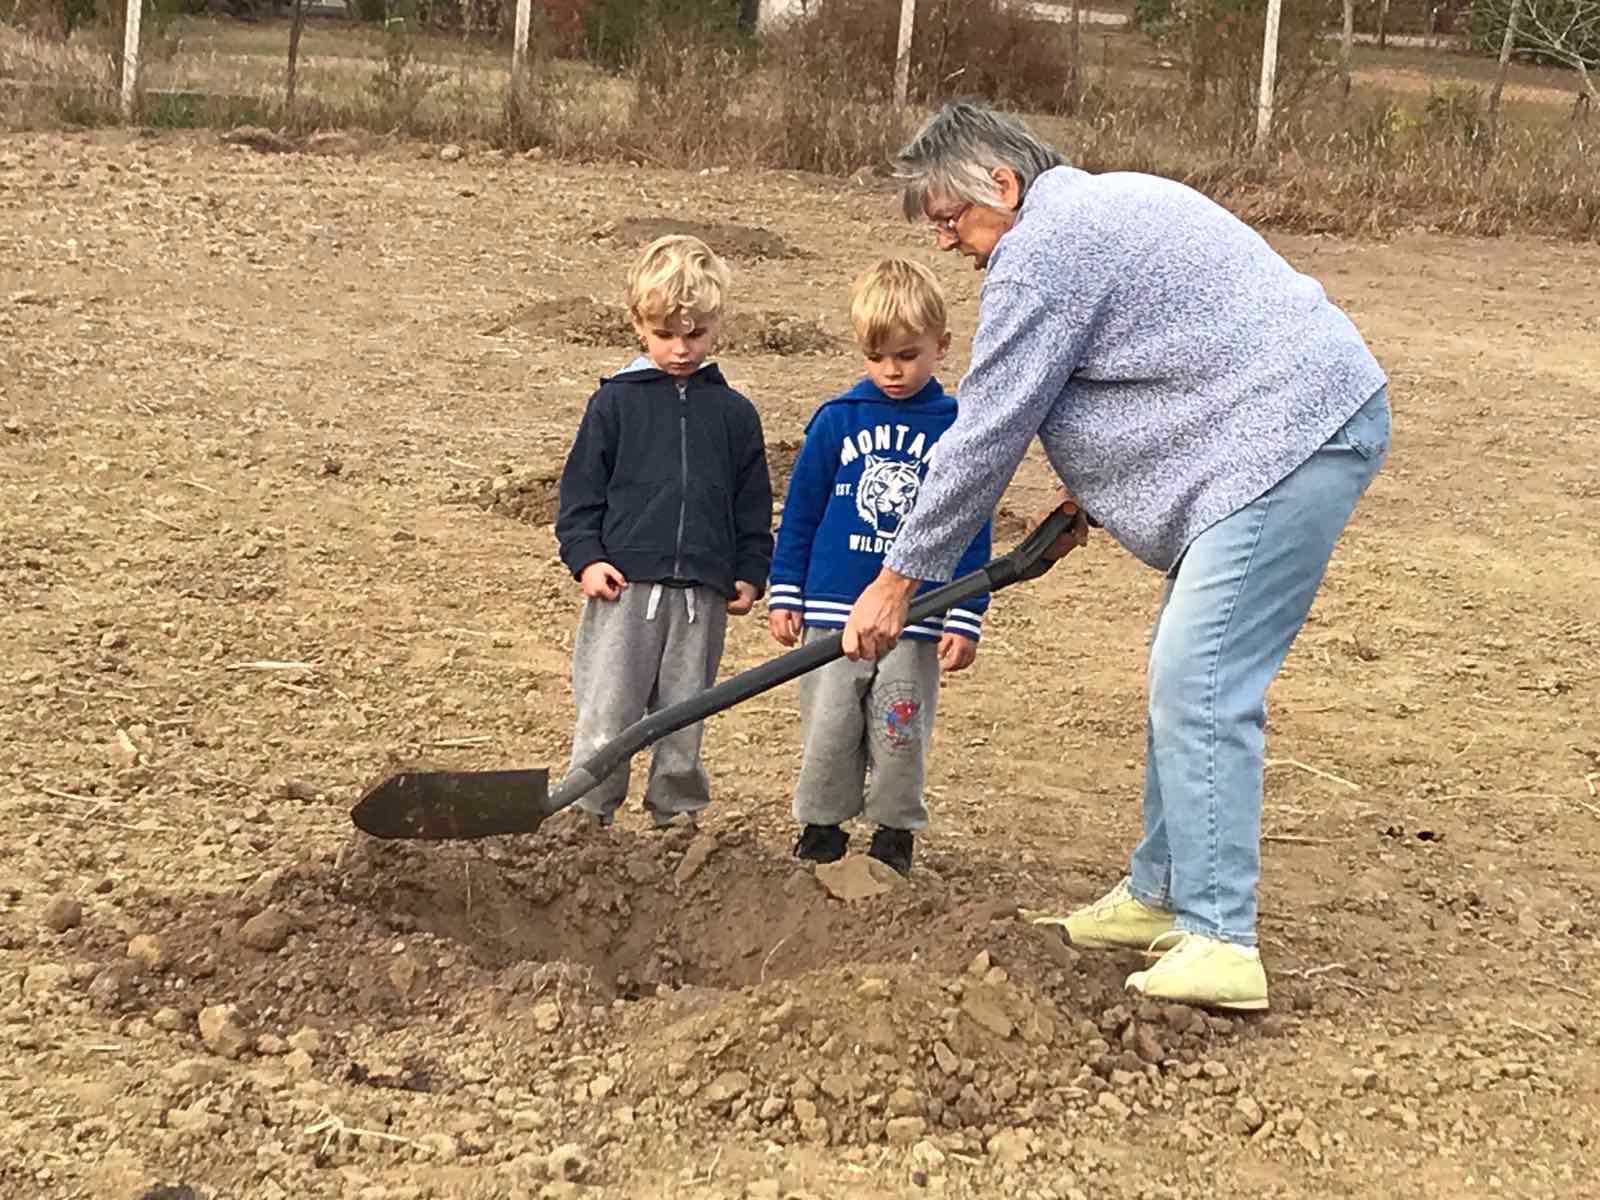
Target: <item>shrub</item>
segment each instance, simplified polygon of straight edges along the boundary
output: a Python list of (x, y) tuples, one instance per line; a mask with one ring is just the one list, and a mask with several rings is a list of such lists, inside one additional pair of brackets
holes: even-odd
[(582, 15), (586, 56), (592, 61), (613, 70), (634, 66), (642, 51), (652, 49), (662, 34), (678, 45), (693, 43), (727, 52), (745, 39), (742, 0), (588, 0)]
[(1389, 97), (1380, 97), (1377, 101), (1355, 110), (1354, 122), (1345, 135), (1359, 158), (1380, 166), (1391, 162), (1400, 147), (1403, 136), (1410, 123), (1403, 110)]
[[(914, 22), (910, 92), (920, 102), (931, 105), (957, 97), (981, 97), (998, 104), (1055, 113), (1072, 110), (1070, 36), (1066, 26), (1032, 17), (1022, 0), (919, 0)], [(829, 43), (846, 48), (849, 60), (859, 71), (855, 95), (888, 97), (891, 93), (900, 17), (900, 0), (813, 0), (805, 14), (793, 23), (788, 33), (800, 32), (811, 46)]]
[[(819, 14), (767, 39), (762, 55), (770, 99), (761, 123), (766, 131), (755, 157), (764, 165), (828, 173), (847, 173), (882, 162), (909, 137), (909, 117), (891, 104), (892, 74), (885, 67), (881, 41), (862, 38), (862, 27), (848, 20), (833, 22)], [(867, 12), (863, 5), (853, 10), (856, 16)]]
[[(1136, 13), (1142, 29), (1166, 52), (1182, 65), (1193, 105), (1211, 101), (1230, 149), (1238, 149), (1250, 139), (1257, 109), (1265, 32), (1265, 5), (1256, 0), (1186, 0), (1180, 5), (1167, 0), (1144, 0)], [(1330, 27), (1330, 11), (1326, 3), (1286, 4), (1282, 10), (1273, 107), (1284, 120), (1328, 78), (1335, 60), (1326, 32)]]
[[(913, 52), (919, 98), (930, 104), (961, 96), (981, 97), (997, 104), (1051, 113), (1070, 112), (1074, 105), (1070, 36), (1067, 26), (1035, 18), (1021, 0), (923, 0), (918, 6)], [(899, 5), (893, 0), (880, 0), (880, 5), (891, 12), (897, 29)]]
[(1475, 144), (1487, 139), (1489, 126), (1480, 89), (1476, 86), (1458, 82), (1432, 85), (1424, 109), (1422, 124), (1424, 129), (1445, 140), (1463, 146)]
[(643, 23), (635, 32), (637, 40), (631, 49), (634, 90), (631, 114), (636, 150), (642, 158), (659, 163), (696, 165), (712, 159), (726, 159), (742, 139), (732, 111), (737, 87), (755, 64), (749, 47), (734, 35), (725, 11), (684, 10), (683, 0), (652, 0), (651, 6), (639, 9)]
[(403, 126), (408, 123), (426, 95), (443, 78), (440, 74), (420, 64), (416, 54), (416, 0), (388, 0), (388, 14), (385, 18), (382, 65), (368, 85), (379, 106), (379, 119), (383, 125), (393, 127)]

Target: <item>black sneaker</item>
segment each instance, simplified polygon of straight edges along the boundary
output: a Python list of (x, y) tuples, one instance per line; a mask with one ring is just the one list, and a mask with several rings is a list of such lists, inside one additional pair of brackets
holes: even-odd
[(849, 840), (849, 834), (836, 825), (823, 825), (807, 824), (797, 840), (794, 853), (798, 859), (818, 863), (832, 863), (844, 857)]
[(908, 875), (912, 866), (914, 835), (909, 831), (880, 826), (874, 833), (868, 852), (869, 856), (884, 863), (903, 875)]

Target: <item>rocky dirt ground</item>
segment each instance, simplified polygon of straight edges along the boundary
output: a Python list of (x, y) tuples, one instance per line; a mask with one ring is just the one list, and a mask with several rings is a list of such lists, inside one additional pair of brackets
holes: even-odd
[[(1585, 1196), (1600, 1177), (1600, 1063), (1592, 1042), (1600, 983), (1597, 665), (1600, 248), (1513, 241), (1273, 239), (1351, 310), (1393, 375), (1397, 442), (1273, 696), (1263, 917), (1273, 1012), (1230, 1020), (1128, 1002), (1125, 956), (1080, 954), (1023, 914), (1082, 903), (1115, 880), (1136, 831), (1145, 635), (1161, 581), (1103, 540), (997, 604), (976, 668), (949, 681), (935, 757), (934, 822), (910, 880), (891, 885), (852, 860), (836, 879), (794, 866), (786, 801), (796, 768), (794, 697), (787, 687), (715, 720), (707, 741), (718, 797), (701, 831), (648, 832), (636, 808), (601, 838), (555, 822), (535, 837), (449, 845), (374, 843), (351, 829), (348, 806), (395, 765), (561, 766), (571, 717), (567, 664), (577, 598), (554, 553), (551, 482), (593, 380), (629, 354), (615, 305), (627, 260), (653, 232), (690, 226), (730, 253), (739, 289), (727, 371), (759, 404), (780, 467), (817, 402), (853, 378), (843, 306), (848, 279), (878, 252), (933, 253), (871, 183), (567, 165), (398, 145), (329, 156), (258, 153), (215, 138), (114, 133), (0, 140), (0, 1196), (117, 1198), (915, 1197), (1095, 1198)], [(1046, 473), (1030, 460), (1006, 498), (1005, 537), (1046, 493)], [(970, 332), (979, 277), (944, 259), (961, 344)], [(773, 654), (762, 623), (735, 626), (726, 670)]]

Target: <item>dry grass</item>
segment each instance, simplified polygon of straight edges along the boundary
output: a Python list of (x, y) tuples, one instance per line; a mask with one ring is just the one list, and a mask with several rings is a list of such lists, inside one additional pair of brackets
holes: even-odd
[(1305, 232), (1382, 234), (1406, 228), (1492, 236), (1519, 230), (1586, 241), (1600, 239), (1600, 130), (1565, 120), (1563, 110), (1550, 105), (1510, 106), (1496, 135), (1481, 112), (1481, 97), (1456, 85), (1436, 85), (1426, 97), (1370, 91), (1344, 102), (1329, 91), (1282, 126), (1273, 156), (1259, 164), (1227, 152), (1224, 115), (1175, 105), (1172, 90), (1152, 88), (1107, 92), (1096, 111), (1071, 120), (1034, 120), (1088, 170), (1140, 170), (1179, 179), (1196, 187), (1258, 225)]
[[(769, 40), (758, 56), (704, 55), (682, 46), (646, 59), (630, 78), (611, 75), (579, 62), (539, 59), (522, 93), (512, 97), (504, 48), (457, 38), (416, 36), (401, 68), (386, 60), (383, 34), (340, 22), (312, 22), (303, 39), (296, 108), (285, 112), (282, 96), (287, 27), (178, 18), (149, 66), (143, 120), (155, 125), (266, 125), (291, 137), (329, 127), (525, 148), (583, 159), (623, 158), (666, 166), (765, 166), (844, 174), (875, 165), (902, 141), (922, 111), (897, 111), (859, 83), (871, 75), (870, 50), (820, 32)], [(1306, 231), (1377, 234), (1409, 226), (1489, 236), (1515, 230), (1582, 240), (1600, 239), (1600, 128), (1570, 121), (1570, 80), (1549, 68), (1517, 68), (1498, 135), (1481, 117), (1481, 60), (1411, 51), (1387, 60), (1365, 50), (1349, 100), (1330, 87), (1286, 115), (1273, 156), (1264, 164), (1246, 161), (1232, 142), (1239, 114), (1190, 104), (1170, 72), (1136, 35), (1096, 33), (1085, 42), (1085, 98), (1074, 116), (1029, 118), (1086, 168), (1144, 170), (1188, 181), (1260, 225)], [(49, 44), (0, 25), (0, 129), (94, 125), (118, 121), (110, 55), (95, 39)]]

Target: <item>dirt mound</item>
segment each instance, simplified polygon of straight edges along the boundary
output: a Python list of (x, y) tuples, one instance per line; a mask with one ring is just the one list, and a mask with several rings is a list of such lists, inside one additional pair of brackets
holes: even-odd
[(504, 474), (469, 484), (454, 481), (444, 499), (448, 503), (471, 503), (486, 511), (534, 525), (548, 525), (554, 522), (559, 512), (559, 475), (548, 470), (537, 470), (518, 474)]
[[(551, 525), (559, 513), (559, 474), (548, 469), (536, 469), (531, 471), (504, 473), (493, 478), (469, 483), (453, 481), (443, 500), (452, 504), (472, 504), (485, 511), (537, 526)], [(793, 439), (783, 439), (767, 443), (768, 461), (774, 495), (781, 499), (803, 443)]]
[(367, 842), (344, 864), (343, 899), (369, 918), (385, 920), (428, 945), (461, 947), (467, 961), (492, 974), (493, 1013), (498, 1022), (631, 1049), (595, 1063), (562, 1058), (555, 1067), (579, 1114), (625, 1108), (631, 1136), (668, 1137), (687, 1124), (770, 1143), (920, 1150), (929, 1164), (953, 1155), (997, 1160), (1013, 1171), (1054, 1171), (1075, 1157), (1072, 1126), (1153, 1104), (1168, 1078), (1220, 1079), (1200, 1065), (1239, 1034), (1239, 1024), (1151, 1006), (1137, 1013), (1073, 970), (1078, 956), (1053, 935), (1020, 922), (1010, 901), (970, 898), (967, 882), (923, 869), (871, 896), (851, 890), (869, 875), (858, 867), (816, 870), (776, 857), (746, 830), (595, 833), (574, 822), (554, 822), (536, 840), (509, 839), (466, 861), (432, 851)]
[(566, 961), (582, 968), (598, 993), (630, 999), (654, 994), (658, 987), (738, 987), (810, 967), (828, 934), (827, 899), (809, 873), (769, 859), (746, 833), (694, 834), (685, 829), (639, 836), (596, 834), (572, 822), (555, 821), (537, 840), (509, 839), (472, 868), (470, 883), (460, 866), (426, 850), (373, 844), (358, 872), (345, 880), (350, 895), (366, 910), (463, 945), (476, 961), (494, 970), (522, 961)]
[(295, 142), (269, 129), (248, 125), (235, 128), (221, 135), (221, 141), (226, 144), (245, 147), (264, 153), (286, 153), (295, 149)]
[(666, 217), (627, 218), (604, 228), (596, 235), (645, 244), (666, 235), (688, 235), (703, 239), (719, 256), (752, 262), (764, 260), (790, 260), (810, 257), (809, 253), (793, 245), (780, 235), (762, 227), (741, 224), (706, 221), (689, 221)]
[[(515, 327), (539, 336), (556, 337), (573, 344), (634, 349), (639, 342), (623, 305), (599, 301), (585, 296), (555, 297), (526, 305), (490, 323), (482, 332), (491, 336)], [(828, 353), (838, 348), (843, 342), (818, 321), (775, 310), (735, 310), (726, 317), (717, 339), (717, 350), (728, 353), (788, 356)]]
[[(598, 993), (628, 999), (651, 995), (660, 987), (743, 988), (840, 964), (933, 962), (957, 972), (988, 938), (995, 915), (1015, 916), (1013, 901), (969, 903), (966, 884), (953, 885), (932, 870), (918, 871), (911, 882), (868, 880), (860, 874), (868, 860), (850, 858), (848, 871), (813, 870), (785, 856), (777, 858), (750, 832), (738, 826), (715, 833), (676, 828), (660, 833), (597, 833), (573, 819), (556, 818), (534, 838), (499, 839), (480, 853), (361, 840), (344, 866), (338, 892), (344, 901), (399, 932), (424, 932), (461, 945), (484, 968), (495, 971), (520, 961), (566, 961), (585, 969)], [(1061, 965), (1050, 956), (1048, 939), (1034, 935), (1028, 957), (1034, 970), (1048, 972)]]
[[(1287, 1032), (1283, 1017), (1250, 1024), (1123, 1000), (1117, 964), (1082, 958), (1051, 930), (1030, 925), (986, 873), (936, 856), (904, 880), (860, 857), (820, 869), (796, 864), (738, 816), (715, 829), (601, 830), (558, 816), (535, 837), (425, 846), (350, 835), (336, 854), (309, 854), (220, 895), (159, 894), (135, 906), (137, 924), (98, 923), (76, 941), (76, 962), (30, 970), (18, 1015), (59, 1002), (105, 1011), (128, 1037), (174, 1037), (192, 1054), (156, 1080), (152, 1101), (172, 1129), (222, 1130), (215, 1114), (240, 1107), (281, 1128), (308, 1171), (395, 1154), (436, 1165), (465, 1161), (510, 1180), (617, 1181), (688, 1133), (754, 1153), (762, 1146), (824, 1147), (845, 1155), (900, 1155), (926, 1176), (966, 1162), (1004, 1173), (1010, 1187), (1116, 1170), (1085, 1151), (1134, 1113), (1191, 1109), (1255, 1133), (1263, 1108), (1224, 1061), (1239, 1038)], [(480, 1097), (482, 1114), (443, 1130), (431, 1129), (429, 1105), (442, 1095)], [(339, 1093), (338, 1115), (307, 1097)]]
[(751, 312), (737, 310), (728, 317), (718, 341), (718, 348), (729, 353), (752, 354), (769, 354), (786, 357), (830, 353), (842, 346), (843, 341), (828, 330), (818, 321), (778, 311), (762, 310)]
[[(1011, 901), (970, 896), (988, 885), (920, 868), (909, 881), (865, 870), (866, 858), (819, 870), (776, 857), (747, 829), (600, 832), (557, 817), (538, 836), (446, 847), (379, 842), (354, 835), (339, 854), (264, 873), (234, 897), (147, 909), (150, 934), (131, 951), (111, 939), (87, 939), (81, 951), (107, 963), (77, 967), (94, 1004), (196, 1037), (202, 1050), (244, 1062), (268, 1090), (280, 1076), (323, 1078), (371, 1098), (332, 1123), (301, 1123), (303, 1148), (330, 1163), (360, 1158), (406, 1095), (454, 1094), (492, 1080), (517, 1080), (532, 1096), (508, 1087), (498, 1124), (537, 1131), (541, 1146), (585, 1138), (577, 1169), (593, 1180), (692, 1125), (698, 1136), (909, 1154), (928, 1171), (955, 1155), (1037, 1178), (1084, 1166), (1075, 1141), (1085, 1121), (1110, 1123), (1171, 1093), (1175, 1080), (1204, 1080), (1206, 1096), (1238, 1093), (1214, 1051), (1240, 1034), (1239, 1024), (1149, 1005), (1135, 1012), (1075, 970), (1077, 955), (1052, 934), (1021, 922)], [(483, 1154), (493, 1127), (404, 1142), (421, 1157)], [(173, 1112), (198, 1108), (222, 1074), (187, 1066)]]
[(489, 323), (482, 332), (486, 335), (496, 335), (512, 328), (518, 328), (539, 336), (552, 337), (571, 343), (594, 346), (632, 346), (638, 343), (624, 306), (606, 303), (581, 295), (550, 298), (525, 305)]

